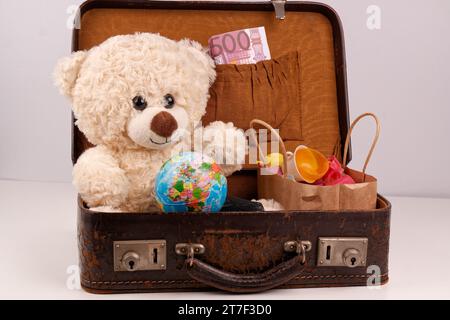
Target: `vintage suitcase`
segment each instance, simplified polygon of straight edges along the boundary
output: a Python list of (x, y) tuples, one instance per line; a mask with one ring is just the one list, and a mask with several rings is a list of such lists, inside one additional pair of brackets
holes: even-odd
[[(82, 287), (90, 293), (111, 293), (219, 289), (234, 292), (257, 292), (277, 287), (286, 288), (338, 286), (361, 286), (386, 283), (388, 279), (388, 257), (391, 204), (379, 195), (377, 209), (368, 211), (318, 212), (226, 212), (215, 214), (99, 213), (88, 210), (79, 199), (78, 204), (78, 237)], [(80, 12), (80, 28), (73, 32), (73, 50), (89, 49), (111, 36), (139, 32), (156, 32), (173, 39), (190, 38), (207, 45), (208, 38), (212, 35), (248, 27), (265, 26), (273, 59), (272, 63), (289, 62), (296, 71), (295, 93), (289, 106), (273, 106), (271, 110), (247, 109), (247, 105), (237, 106), (229, 100), (231, 95), (213, 86), (204, 124), (214, 120), (232, 121), (239, 127), (247, 129), (251, 118), (261, 118), (280, 130), (289, 150), (302, 142), (329, 155), (338, 147), (341, 151), (348, 127), (348, 109), (344, 45), (341, 24), (337, 15), (331, 8), (322, 4), (279, 0), (256, 3), (243, 3), (228, 1), (213, 2), (92, 0), (82, 4)], [(248, 166), (228, 180), (230, 194), (250, 199), (257, 195), (256, 169)], [(74, 125), (73, 130), (73, 162), (90, 145)], [(218, 68), (218, 82), (230, 76), (227, 66)]]

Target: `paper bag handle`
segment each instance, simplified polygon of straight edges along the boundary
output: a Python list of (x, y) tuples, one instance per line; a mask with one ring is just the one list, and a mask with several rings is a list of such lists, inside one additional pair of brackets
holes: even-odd
[(347, 135), (345, 143), (344, 150), (343, 167), (346, 168), (347, 166), (347, 160), (348, 150), (350, 142), (350, 138), (353, 130), (360, 120), (366, 117), (371, 117), (375, 120), (376, 124), (376, 132), (370, 149), (365, 161), (364, 166), (362, 171), (365, 177), (367, 167), (370, 160), (379, 138), (381, 127), (380, 122), (378, 118), (375, 114), (371, 113), (364, 113), (356, 118), (352, 123), (348, 132)]
[[(255, 124), (258, 124), (264, 127), (269, 130), (272, 134), (272, 135), (276, 137), (280, 144), (281, 148), (281, 153), (283, 156), (283, 162), (282, 169), (284, 178), (285, 177), (287, 177), (287, 164), (288, 158), (286, 148), (283, 140), (276, 130), (271, 126), (267, 123), (263, 121), (258, 119), (255, 119), (250, 122), (250, 128), (253, 129)], [(266, 157), (263, 153), (260, 146), (259, 141), (252, 135), (251, 135), (255, 140), (255, 142), (257, 146), (261, 160), (265, 161)]]

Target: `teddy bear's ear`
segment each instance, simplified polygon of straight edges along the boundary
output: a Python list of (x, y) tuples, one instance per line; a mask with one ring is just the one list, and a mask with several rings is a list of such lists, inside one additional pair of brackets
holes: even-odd
[(72, 97), (72, 90), (74, 87), (80, 71), (82, 65), (87, 55), (87, 51), (77, 51), (79, 52), (74, 52), (71, 56), (60, 59), (57, 64), (53, 75), (55, 84), (59, 89), (62, 94), (70, 98)]
[(202, 67), (202, 71), (204, 71), (208, 76), (210, 84), (211, 86), (214, 82), (216, 77), (215, 65), (214, 61), (207, 52), (207, 49), (203, 48), (201, 44), (195, 41), (187, 39), (179, 40), (179, 44), (188, 48), (188, 49), (192, 54), (192, 56), (198, 64)]

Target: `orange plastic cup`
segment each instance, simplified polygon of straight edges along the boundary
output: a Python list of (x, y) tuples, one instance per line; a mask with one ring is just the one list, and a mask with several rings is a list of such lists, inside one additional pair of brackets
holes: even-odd
[(320, 152), (314, 149), (307, 147), (303, 145), (299, 145), (294, 152), (295, 153), (289, 152), (287, 153), (288, 159), (288, 174), (293, 176), (296, 181), (301, 182), (313, 183), (320, 179), (325, 175), (329, 168), (329, 163), (327, 158)]

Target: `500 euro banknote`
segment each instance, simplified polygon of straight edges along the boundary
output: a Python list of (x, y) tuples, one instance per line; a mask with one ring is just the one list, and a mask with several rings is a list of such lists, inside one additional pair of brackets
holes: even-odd
[(209, 40), (209, 52), (216, 64), (253, 64), (265, 60), (270, 60), (271, 56), (264, 27), (257, 27), (229, 32), (213, 36)]

